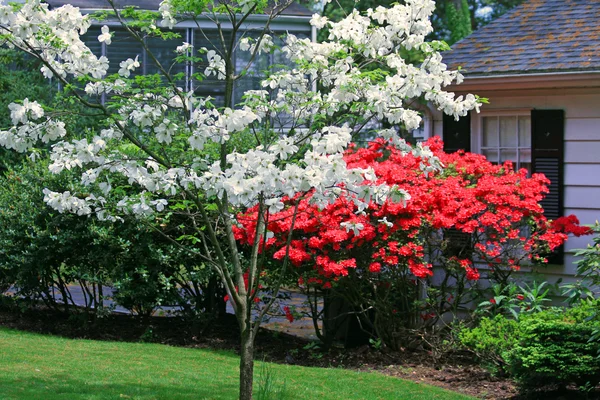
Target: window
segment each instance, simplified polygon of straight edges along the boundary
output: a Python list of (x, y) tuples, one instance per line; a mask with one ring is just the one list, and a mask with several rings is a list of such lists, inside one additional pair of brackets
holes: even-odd
[[(179, 34), (180, 38), (166, 39), (156, 38), (154, 37), (146, 39), (146, 44), (162, 67), (173, 76), (177, 75), (183, 77), (175, 82), (180, 87), (185, 88), (186, 82), (186, 65), (173, 62), (177, 55), (175, 49), (182, 44), (183, 41), (186, 41), (187, 30), (172, 30), (172, 32)], [(160, 69), (147, 53), (145, 56), (145, 73), (152, 74), (161, 74)]]
[[(459, 150), (481, 152), (492, 162), (499, 163), (509, 160), (514, 162), (516, 168), (526, 168), (532, 173), (542, 173), (550, 180), (549, 191), (540, 203), (547, 218), (555, 219), (563, 215), (564, 208), (563, 199), (563, 168), (565, 115), (564, 110), (553, 110), (533, 109), (531, 110), (493, 110), (481, 115), (474, 114), (473, 121), (470, 113), (456, 121), (452, 116), (443, 115), (443, 129), (444, 151), (451, 152)], [(561, 264), (563, 251), (559, 249), (550, 256), (550, 264)]]
[(513, 161), (516, 170), (523, 168), (527, 169), (531, 174), (532, 170), (532, 160), (531, 156), (532, 152), (531, 139), (531, 116), (528, 114), (524, 115), (503, 115), (481, 116), (481, 126), (480, 146), (481, 154), (485, 155), (490, 162), (500, 164), (506, 161)]
[[(284, 66), (292, 67), (293, 65), (291, 61), (287, 59), (282, 51), (276, 51), (271, 53), (257, 55), (246, 74), (236, 82), (235, 88), (234, 99), (235, 103), (241, 101), (243, 94), (248, 90), (262, 90), (261, 82), (266, 76), (269, 71), (273, 71), (280, 70)], [(235, 60), (237, 73), (240, 73), (248, 65), (251, 55), (251, 51), (237, 51)], [(269, 32), (276, 47), (281, 48), (285, 45), (283, 32)], [(256, 41), (262, 30), (245, 32), (244, 37), (250, 38)], [(310, 35), (303, 33), (294, 33), (298, 39), (308, 38)]]
[[(207, 29), (175, 29), (181, 38), (164, 40), (157, 38), (145, 38), (145, 43), (163, 67), (173, 75), (178, 74), (185, 74), (184, 79), (177, 79), (177, 85), (187, 90), (192, 89), (197, 96), (211, 96), (217, 106), (224, 106), (224, 95), (225, 89), (224, 82), (212, 75), (203, 79), (190, 79), (190, 75), (197, 73), (203, 74), (208, 62), (201, 62), (192, 66), (188, 66), (181, 64), (174, 64), (173, 60), (176, 56), (175, 49), (185, 41), (191, 43), (195, 50), (205, 47), (210, 49), (214, 48), (221, 49), (221, 41), (217, 31)], [(105, 55), (109, 60), (108, 74), (118, 73), (120, 62), (129, 58), (135, 59), (137, 55), (140, 66), (132, 75), (160, 73), (158, 68), (139, 42), (128, 33), (123, 27), (118, 26), (110, 27), (113, 34), (112, 44), (108, 46), (99, 42), (97, 38), (100, 33), (100, 26), (92, 26), (82, 38), (96, 56)], [(281, 51), (274, 54), (261, 55), (257, 57), (248, 74), (238, 81), (234, 89), (234, 100), (236, 104), (240, 101), (243, 93), (249, 89), (261, 89), (260, 81), (265, 78), (265, 71), (269, 70), (273, 65), (284, 64), (290, 64)], [(244, 68), (249, 60), (250, 52), (239, 52), (235, 54), (236, 69), (240, 71)], [(277, 46), (283, 46), (282, 32), (271, 33)], [(301, 32), (295, 35), (300, 38), (307, 38), (308, 34)], [(260, 31), (248, 33), (252, 37), (256, 37)], [(229, 40), (228, 32), (225, 32), (225, 41)]]

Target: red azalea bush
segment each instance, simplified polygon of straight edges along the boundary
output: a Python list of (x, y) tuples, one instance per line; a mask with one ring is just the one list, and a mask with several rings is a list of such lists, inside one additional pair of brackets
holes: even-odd
[[(483, 276), (495, 283), (507, 283), (511, 273), (522, 266), (546, 261), (543, 256), (567, 240), (567, 233), (581, 233), (572, 219), (550, 223), (544, 216), (539, 202), (547, 191), (548, 180), (540, 173), (527, 177), (527, 170), (514, 171), (511, 164), (494, 165), (481, 155), (461, 152), (446, 154), (440, 139), (436, 137), (426, 143), (445, 166), (443, 173), (425, 174), (421, 167), (422, 159), (411, 154), (405, 154), (382, 140), (373, 141), (367, 148), (351, 148), (344, 157), (349, 167), (373, 168), (379, 181), (405, 189), (412, 196), (405, 204), (388, 202), (382, 205), (371, 203), (366, 211), (360, 213), (347, 194), (321, 211), (311, 203), (310, 193), (287, 199), (285, 209), (267, 216), (267, 230), (273, 233), (262, 248), (277, 261), (289, 256), (300, 286), (308, 291), (312, 288), (333, 288), (334, 292), (349, 302), (354, 312), (362, 315), (361, 326), (390, 344), (395, 343), (399, 331), (413, 327), (426, 320), (431, 322), (448, 312), (458, 312), (462, 306), (474, 299), (476, 282)], [(253, 243), (256, 227), (256, 208), (237, 218), (241, 225), (235, 232), (238, 241)], [(288, 247), (288, 234), (295, 213), (293, 233)]]

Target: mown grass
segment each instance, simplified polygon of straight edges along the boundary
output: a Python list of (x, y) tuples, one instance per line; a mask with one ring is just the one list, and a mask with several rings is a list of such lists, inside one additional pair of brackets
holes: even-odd
[[(238, 394), (238, 356), (229, 352), (172, 347), (154, 344), (107, 342), (67, 339), (0, 328), (0, 399), (42, 399), (46, 400), (65, 399), (236, 399)], [(285, 387), (285, 399), (429, 399), (468, 399), (469, 397), (440, 389), (373, 373), (360, 373), (339, 369), (326, 369), (257, 363), (256, 372), (267, 370), (275, 387), (280, 389)], [(256, 388), (261, 377), (257, 377)]]

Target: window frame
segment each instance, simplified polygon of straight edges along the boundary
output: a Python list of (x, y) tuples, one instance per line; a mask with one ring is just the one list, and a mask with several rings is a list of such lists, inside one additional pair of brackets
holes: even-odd
[[(530, 117), (530, 129), (529, 133), (530, 137), (531, 165), (533, 162), (533, 136), (531, 124), (532, 124), (532, 119), (531, 114), (532, 108), (516, 108), (514, 109), (496, 109), (486, 110), (476, 114), (476, 118), (472, 118), (471, 125), (471, 131), (477, 133), (471, 135), (471, 148), (473, 153), (483, 155), (484, 146), (483, 145), (483, 122), (485, 117), (517, 117), (517, 130), (518, 128), (518, 117)], [(519, 146), (515, 147), (517, 153), (517, 157), (519, 157)], [(497, 147), (500, 151), (500, 142)], [(517, 163), (513, 161), (516, 168)]]

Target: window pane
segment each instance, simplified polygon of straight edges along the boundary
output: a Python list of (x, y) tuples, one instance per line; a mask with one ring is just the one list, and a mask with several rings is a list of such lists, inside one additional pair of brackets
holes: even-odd
[(482, 154), (491, 162), (496, 164), (497, 162), (498, 164), (498, 151), (494, 149), (495, 150), (482, 150)]
[(508, 117), (504, 116), (500, 118), (500, 147), (517, 147), (517, 117), (512, 116)]
[(516, 164), (517, 160), (517, 151), (515, 150), (501, 150), (500, 153), (501, 162), (510, 161), (511, 161)]
[[(147, 44), (149, 49), (156, 58), (163, 68), (173, 76), (177, 74), (185, 72), (185, 64), (182, 63), (174, 64), (174, 59), (177, 55), (175, 52), (176, 48), (181, 45), (185, 40), (185, 31), (181, 30), (175, 30), (174, 32), (180, 34), (181, 38), (164, 40), (160, 38), (151, 38), (147, 39)], [(147, 67), (146, 72), (149, 74), (161, 74), (159, 68), (149, 55), (147, 58)], [(184, 87), (185, 79), (179, 79), (176, 84), (181, 87)]]
[(531, 156), (531, 149), (520, 149), (519, 154), (519, 168), (523, 168), (527, 169), (531, 174), (532, 169)]
[(106, 50), (109, 61), (109, 74), (117, 73), (120, 68), (120, 63), (128, 58), (135, 59), (137, 55), (140, 66), (131, 74), (134, 75), (143, 74), (143, 46), (123, 28), (115, 28), (112, 32), (114, 33), (111, 45), (107, 46)]
[(85, 34), (80, 37), (81, 39), (92, 52), (98, 59), (102, 54), (102, 43), (98, 41), (98, 37), (101, 33), (101, 30), (99, 26), (91, 26)]
[(519, 116), (519, 147), (531, 147), (531, 118), (528, 116)]
[(483, 136), (482, 147), (497, 147), (499, 143), (498, 142), (498, 121), (497, 117), (483, 117)]

